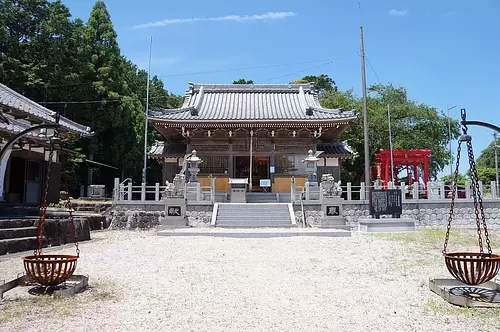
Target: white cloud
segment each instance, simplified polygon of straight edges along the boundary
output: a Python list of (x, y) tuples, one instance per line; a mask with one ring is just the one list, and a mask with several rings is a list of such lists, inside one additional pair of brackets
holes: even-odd
[(389, 15), (396, 16), (405, 16), (409, 13), (408, 12), (407, 10), (402, 10), (392, 9), (389, 11)]
[(240, 22), (260, 20), (274, 20), (283, 19), (289, 17), (296, 16), (296, 13), (292, 12), (268, 12), (263, 14), (249, 15), (231, 15), (219, 17), (199, 18), (185, 18), (167, 19), (159, 21), (135, 25), (134, 28), (143, 28), (164, 26), (168, 25), (184, 23), (191, 23), (209, 21), (231, 21)]

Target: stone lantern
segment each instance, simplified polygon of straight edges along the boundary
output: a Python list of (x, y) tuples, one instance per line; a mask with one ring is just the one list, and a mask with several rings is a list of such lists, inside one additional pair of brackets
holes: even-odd
[(318, 156), (322, 153), (322, 151), (318, 151), (314, 156), (312, 150), (308, 150), (308, 157), (303, 160), (306, 164), (306, 170), (309, 175), (308, 179), (309, 185), (317, 185), (316, 172), (317, 168), (317, 164), (319, 160)]
[(197, 175), (199, 173), (200, 169), (199, 170), (199, 165), (202, 161), (196, 154), (196, 150), (193, 150), (190, 157), (186, 159), (186, 161), (188, 165), (188, 170), (190, 173), (190, 178), (189, 182), (195, 183), (198, 182)]

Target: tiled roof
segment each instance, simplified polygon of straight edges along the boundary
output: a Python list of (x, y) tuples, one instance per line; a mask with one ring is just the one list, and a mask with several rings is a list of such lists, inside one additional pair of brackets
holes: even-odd
[(151, 148), (148, 155), (152, 158), (167, 156), (184, 156), (186, 153), (186, 148), (185, 144), (181, 143), (172, 143), (161, 141), (155, 141)]
[(227, 121), (231, 122), (242, 121), (298, 121), (341, 120), (348, 121), (356, 118), (356, 110), (328, 109), (322, 107), (319, 102), (318, 95), (312, 84), (226, 84), (222, 85), (206, 84), (196, 84), (190, 83), (182, 107), (178, 109), (164, 109), (150, 114), (154, 120), (191, 121)]
[[(56, 123), (56, 112), (50, 110), (42, 106), (2, 84), (0, 84), (0, 106), (12, 109), (29, 115), (45, 122), (52, 123)], [(90, 128), (86, 126), (77, 123), (64, 117), (60, 117), (59, 123), (63, 128), (76, 133), (87, 136), (92, 134)]]
[[(184, 156), (186, 153), (186, 148), (185, 144), (181, 143), (172, 143), (161, 141), (155, 141), (151, 148), (148, 155), (152, 158), (164, 157), (171, 156), (171, 157), (178, 156)], [(320, 156), (339, 157), (348, 157), (353, 156), (356, 154), (349, 145), (345, 142), (334, 142), (330, 143), (321, 143), (317, 144), (317, 151), (324, 151)]]
[[(7, 124), (6, 122), (0, 121), (0, 131), (15, 135), (31, 127), (31, 125), (26, 123), (19, 120), (17, 120), (9, 116), (5, 116), (9, 123)], [(35, 137), (41, 136), (40, 137), (46, 139), (45, 135), (43, 135), (41, 131), (34, 131), (36, 132), (32, 132), (28, 133), (28, 136)]]
[(323, 151), (323, 152), (320, 156), (343, 157), (352, 156), (356, 155), (356, 154), (350, 146), (345, 142), (334, 142), (332, 143), (321, 143), (317, 144), (317, 151)]

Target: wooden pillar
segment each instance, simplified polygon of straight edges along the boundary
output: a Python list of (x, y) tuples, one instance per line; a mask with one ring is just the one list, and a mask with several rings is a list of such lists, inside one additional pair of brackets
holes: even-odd
[(232, 140), (230, 140), (228, 156), (228, 174), (229, 178), (234, 178), (234, 163), (233, 165), (234, 160), (233, 153), (233, 147)]
[(164, 161), (161, 162), (162, 168), (162, 185), (165, 185), (168, 178), (167, 171), (168, 171), (166, 162)]
[[(427, 155), (424, 155), (424, 184), (427, 184), (429, 180), (428, 167), (428, 159)], [(427, 199), (429, 196), (429, 189), (427, 185), (426, 189), (426, 193)]]

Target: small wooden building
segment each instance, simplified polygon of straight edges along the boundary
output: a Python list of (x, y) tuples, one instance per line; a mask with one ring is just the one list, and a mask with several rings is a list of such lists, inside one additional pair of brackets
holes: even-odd
[[(26, 135), (7, 151), (0, 163), (0, 202), (5, 201), (12, 204), (29, 205), (38, 205), (41, 201), (49, 157), (49, 149), (48, 136), (52, 134), (53, 130), (40, 130)], [(36, 124), (49, 123), (56, 123), (56, 113), (42, 106), (0, 83), (0, 148), (3, 148), (11, 137)], [(72, 139), (91, 135), (90, 128), (60, 116), (59, 121), (60, 127), (58, 131), (63, 139)], [(54, 152), (48, 196), (48, 202), (59, 202), (61, 171), (60, 156)]]
[(353, 153), (347, 144), (341, 141), (340, 136), (350, 122), (356, 119), (357, 111), (338, 109), (326, 109), (320, 105), (317, 92), (312, 84), (229, 84), (225, 85), (211, 84), (196, 84), (190, 83), (182, 107), (178, 109), (164, 109), (152, 113), (151, 118), (157, 131), (163, 135), (166, 141), (156, 142), (150, 152), (150, 157), (155, 159), (163, 165), (163, 181), (171, 181), (180, 168), (185, 155), (195, 150), (201, 159), (199, 180), (202, 185), (208, 185), (210, 176), (216, 178), (216, 192), (229, 192), (228, 178), (249, 178), (249, 191), (263, 191), (260, 180), (271, 180), (271, 187), (264, 190), (275, 192), (290, 192), (290, 178), (294, 177), (298, 186), (305, 184), (307, 177), (303, 160), (307, 155), (308, 150), (323, 151), (318, 167), (318, 177), (326, 173), (332, 173), (336, 180), (340, 178), (340, 164), (342, 159), (351, 157)]

